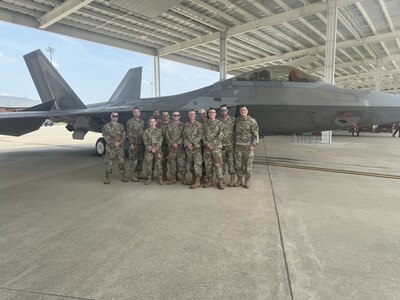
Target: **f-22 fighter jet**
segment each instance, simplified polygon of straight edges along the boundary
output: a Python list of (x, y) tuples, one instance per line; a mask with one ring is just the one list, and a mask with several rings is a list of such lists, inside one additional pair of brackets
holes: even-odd
[(282, 65), (264, 67), (236, 77), (221, 81), (200, 89), (178, 95), (140, 99), (141, 75), (141, 68), (130, 69), (109, 101), (90, 105), (84, 104), (40, 50), (36, 50), (24, 56), (25, 60), (41, 99), (43, 103), (18, 112), (0, 113), (0, 134), (19, 136), (37, 130), (47, 118), (55, 122), (65, 122), (69, 131), (73, 132), (73, 139), (83, 139), (88, 131), (101, 132), (103, 125), (109, 122), (111, 111), (117, 111), (120, 117), (119, 121), (123, 124), (132, 116), (132, 108), (137, 105), (142, 111), (142, 118), (147, 119), (156, 108), (162, 111), (180, 111), (184, 117), (188, 110), (212, 107), (216, 108), (225, 103), (232, 112), (237, 112), (239, 105), (246, 105), (252, 117), (258, 121), (260, 128), (260, 135), (285, 134), (350, 128), (355, 124), (360, 127), (390, 123), (400, 120), (400, 96), (380, 92), (342, 89), (323, 82), (293, 67)]

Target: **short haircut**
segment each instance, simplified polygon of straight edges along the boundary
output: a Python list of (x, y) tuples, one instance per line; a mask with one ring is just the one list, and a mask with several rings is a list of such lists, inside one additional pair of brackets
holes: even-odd
[(134, 106), (132, 110), (139, 110), (140, 112), (140, 108), (136, 106), (135, 107)]
[(225, 104), (223, 104), (219, 107), (220, 109), (224, 107), (228, 108), (229, 107)]

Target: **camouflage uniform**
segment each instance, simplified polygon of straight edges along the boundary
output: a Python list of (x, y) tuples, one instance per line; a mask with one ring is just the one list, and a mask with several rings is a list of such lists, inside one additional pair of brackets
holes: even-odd
[(234, 153), (234, 147), (233, 138), (235, 119), (231, 116), (228, 115), (224, 118), (218, 117), (222, 124), (223, 135), (222, 140), (222, 147), (223, 169), (223, 174), (225, 174), (226, 168), (226, 163), (228, 166), (228, 173), (231, 175), (235, 174)]
[(161, 129), (163, 138), (162, 149), (162, 162), (163, 176), (165, 180), (166, 174), (168, 170), (167, 164), (169, 155), (169, 149), (167, 139), (167, 135), (166, 137), (167, 132), (168, 124), (172, 123), (168, 120), (168, 122), (163, 122), (165, 121), (161, 120), (157, 123), (157, 127)]
[[(155, 163), (155, 167), (157, 171), (159, 177), (162, 176), (162, 162), (161, 164), (162, 157), (162, 153), (161, 148), (163, 140), (161, 129), (157, 128), (151, 129), (153, 128), (148, 128), (144, 131), (143, 138), (146, 151), (145, 154), (145, 158), (147, 170), (147, 178), (151, 180), (152, 172), (152, 168), (153, 160)], [(155, 153), (150, 152), (149, 149), (151, 147), (156, 149)]]
[[(196, 176), (200, 177), (202, 173), (202, 164), (203, 160), (202, 155), (201, 142), (203, 135), (203, 128), (202, 124), (197, 121), (193, 123), (189, 122), (185, 123), (183, 133), (184, 145), (186, 149), (186, 166), (185, 171), (189, 167), (190, 172)], [(190, 142), (193, 146), (193, 150), (188, 150), (187, 146)]]
[[(176, 175), (178, 171), (184, 177), (186, 173), (186, 155), (183, 146), (183, 132), (184, 124), (179, 121), (178, 123), (172, 122), (168, 126), (166, 135), (169, 148), (169, 158), (168, 156), (170, 167), (170, 171), (171, 175)], [(178, 144), (178, 148), (176, 150), (171, 146), (175, 143)]]
[(236, 145), (235, 149), (236, 169), (239, 178), (243, 177), (250, 178), (252, 174), (252, 162), (254, 158), (254, 151), (249, 150), (250, 145), (256, 146), (259, 141), (259, 127), (257, 121), (249, 116), (245, 119), (238, 115), (235, 122), (235, 137)]
[(131, 162), (130, 165), (130, 170), (132, 174), (137, 173), (142, 173), (142, 166), (144, 158), (144, 154), (143, 135), (145, 125), (143, 120), (139, 119), (139, 120), (132, 118), (128, 120), (126, 125), (127, 129), (127, 133), (128, 139), (130, 144), (135, 144), (136, 148), (135, 150), (129, 149), (129, 158)]
[[(211, 182), (213, 175), (213, 170), (218, 181), (223, 178), (222, 167), (222, 133), (222, 124), (217, 118), (213, 121), (209, 120), (204, 124), (204, 134), (203, 138), (204, 148), (204, 159), (206, 175)], [(213, 146), (213, 150), (209, 150), (205, 145), (210, 144)]]
[[(208, 120), (209, 119), (205, 116), (199, 115), (197, 121), (202, 125), (204, 129), (204, 125)], [(201, 173), (202, 179), (203, 181), (206, 177), (205, 164), (203, 159), (202, 166), (202, 171)], [(203, 140), (201, 143), (201, 149), (202, 157), (204, 157), (204, 151)]]
[[(119, 171), (122, 176), (125, 176), (125, 161), (123, 145), (126, 137), (126, 132), (124, 127), (122, 124), (109, 122), (103, 126), (102, 131), (102, 135), (106, 142), (106, 150), (105, 159), (106, 169), (105, 174), (106, 172), (106, 177), (110, 177), (112, 173), (112, 168), (113, 162), (117, 157), (119, 166)], [(121, 144), (116, 148), (114, 144), (115, 142), (119, 142)]]

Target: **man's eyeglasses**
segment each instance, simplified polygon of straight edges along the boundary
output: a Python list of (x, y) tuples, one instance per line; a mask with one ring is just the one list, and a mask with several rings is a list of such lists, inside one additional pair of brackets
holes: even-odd
[(174, 117), (180, 116), (180, 114), (173, 114)]
[(222, 109), (219, 111), (223, 112), (227, 112), (229, 110), (225, 109)]
[(200, 115), (206, 115), (206, 113), (200, 113)]
[(118, 118), (120, 116), (116, 115), (112, 115), (113, 118)]

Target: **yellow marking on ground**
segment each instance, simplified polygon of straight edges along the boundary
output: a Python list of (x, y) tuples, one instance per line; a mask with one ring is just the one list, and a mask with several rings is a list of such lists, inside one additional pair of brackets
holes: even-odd
[(400, 179), (400, 175), (394, 175), (378, 173), (370, 172), (355, 171), (351, 170), (337, 169), (318, 167), (302, 165), (290, 164), (272, 162), (260, 161), (254, 161), (255, 164), (267, 165), (277, 167), (300, 169), (314, 171), (326, 172), (337, 173), (352, 175), (375, 177), (393, 179)]

